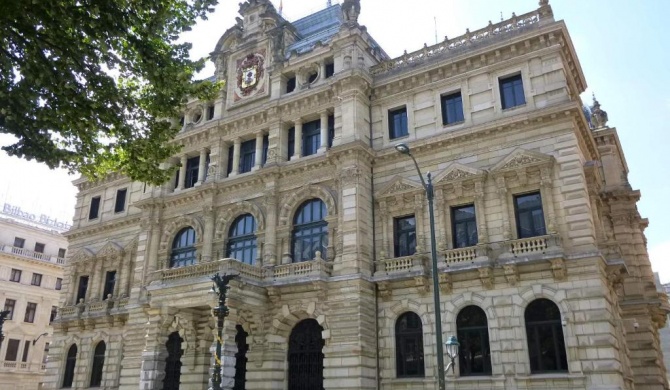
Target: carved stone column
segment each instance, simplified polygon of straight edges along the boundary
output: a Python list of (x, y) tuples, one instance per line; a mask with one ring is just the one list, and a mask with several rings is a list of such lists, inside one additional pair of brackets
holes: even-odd
[(477, 223), (478, 239), (479, 244), (486, 244), (489, 240), (487, 228), (485, 209), (484, 194), (484, 181), (475, 181), (475, 210)]
[(541, 169), (541, 193), (543, 200), (543, 207), (547, 212), (547, 234), (557, 234), (556, 221), (554, 206), (553, 195), (553, 188), (550, 168), (546, 167)]
[(199, 162), (198, 179), (195, 185), (196, 186), (198, 186), (204, 183), (206, 176), (206, 163), (208, 151), (205, 147), (200, 152)]
[(426, 227), (424, 213), (425, 210), (424, 205), (425, 203), (422, 194), (416, 194), (414, 197), (415, 223), (416, 223), (415, 229), (416, 233), (416, 253), (425, 253), (429, 251), (426, 245), (427, 240), (426, 237), (428, 233), (425, 228)]
[(390, 247), (389, 240), (389, 234), (392, 234), (389, 230), (388, 221), (389, 216), (387, 202), (383, 200), (379, 202), (380, 208), (380, 224), (382, 228), (382, 247), (380, 253), (380, 259), (386, 259), (391, 257), (389, 254)]
[(259, 132), (256, 136), (255, 145), (255, 163), (253, 169), (254, 171), (260, 169), (262, 164), (263, 144), (263, 136), (264, 136), (263, 132)]
[(504, 177), (501, 176), (496, 178), (497, 191), (501, 202), (501, 206), (503, 219), (503, 240), (510, 240), (512, 237), (510, 222), (510, 216), (508, 208), (508, 190), (506, 186), (506, 182)]
[(302, 121), (303, 120), (299, 119), (295, 121), (294, 128), (294, 155), (290, 159), (293, 160), (300, 158), (302, 155)]
[(203, 206), (203, 214), (205, 223), (204, 226), (203, 238), (202, 255), (202, 262), (208, 262), (212, 261), (212, 256), (213, 242), (215, 223), (214, 225), (215, 217), (213, 207), (209, 205)]
[(324, 110), (321, 112), (320, 119), (320, 146), (317, 153), (324, 153), (328, 148), (328, 112)]
[(278, 265), (277, 258), (276, 243), (277, 237), (276, 233), (277, 215), (277, 195), (275, 189), (275, 181), (272, 180), (266, 184), (266, 195), (263, 200), (264, 202), (266, 215), (265, 228), (265, 240), (263, 259), (263, 266), (271, 266)]
[(161, 233), (159, 221), (156, 217), (149, 222), (148, 228), (150, 232), (149, 235), (148, 251), (146, 256), (145, 263), (147, 266), (147, 274), (150, 274), (160, 268), (161, 268), (159, 263), (158, 254)]
[(240, 155), (241, 147), (241, 139), (237, 137), (234, 141), (233, 158), (232, 165), (232, 169), (229, 176), (236, 176), (239, 172)]
[(179, 172), (179, 177), (178, 184), (176, 190), (180, 190), (184, 189), (185, 178), (186, 174), (187, 157), (186, 155), (182, 155), (180, 159), (180, 164), (181, 164)]

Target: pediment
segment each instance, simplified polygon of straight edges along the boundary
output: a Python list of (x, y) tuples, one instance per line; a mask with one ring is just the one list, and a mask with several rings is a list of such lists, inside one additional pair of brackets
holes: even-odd
[(74, 255), (70, 258), (70, 262), (73, 263), (83, 262), (94, 258), (95, 254), (90, 250), (86, 248), (82, 248), (75, 252)]
[(450, 182), (472, 179), (478, 177), (483, 177), (486, 173), (486, 171), (468, 166), (466, 165), (454, 162), (448, 166), (433, 178), (434, 185), (443, 184)]
[(100, 258), (107, 257), (111, 258), (114, 257), (119, 257), (123, 255), (124, 249), (118, 244), (109, 240), (101, 249), (97, 252), (96, 257)]
[(420, 183), (398, 176), (396, 176), (375, 195), (377, 198), (397, 195), (412, 192), (419, 190), (423, 191), (423, 187)]
[(554, 161), (552, 156), (540, 153), (519, 148), (517, 148), (498, 163), (490, 170), (493, 172), (501, 172), (515, 170), (519, 168), (543, 165), (550, 165)]

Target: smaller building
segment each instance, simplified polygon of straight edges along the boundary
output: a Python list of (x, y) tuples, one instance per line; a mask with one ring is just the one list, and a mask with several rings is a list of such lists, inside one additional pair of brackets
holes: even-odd
[(0, 348), (0, 389), (33, 390), (41, 388), (45, 371), (52, 330), (51, 323), (56, 316), (59, 296), (62, 284), (67, 244), (67, 240), (55, 230), (48, 230), (22, 222), (17, 219), (0, 217), (0, 303), (4, 309), (10, 312), (3, 326), (4, 340)]

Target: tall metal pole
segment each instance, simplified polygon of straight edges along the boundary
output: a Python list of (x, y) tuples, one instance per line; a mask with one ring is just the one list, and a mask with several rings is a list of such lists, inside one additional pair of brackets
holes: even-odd
[(217, 319), (216, 350), (214, 369), (212, 375), (212, 385), (211, 390), (221, 390), (221, 384), (222, 380), (221, 375), (222, 361), (221, 363), (222, 347), (222, 342), (224, 319), (228, 315), (229, 311), (226, 305), (226, 298), (229, 282), (237, 275), (224, 275), (222, 276), (217, 273), (210, 278), (214, 283), (211, 292), (218, 294), (218, 306), (212, 310)]
[(437, 256), (435, 226), (434, 209), (433, 201), (434, 199), (434, 193), (431, 173), (427, 172), (427, 182), (425, 181), (418, 164), (407, 145), (402, 143), (395, 146), (395, 149), (399, 152), (407, 155), (412, 159), (420, 179), (425, 190), (429, 209), (431, 242), (432, 275), (433, 287), (434, 309), (436, 351), (437, 357), (437, 371), (439, 390), (445, 390), (445, 380), (444, 349), (442, 335), (441, 310), (439, 291), (439, 279), (437, 263)]

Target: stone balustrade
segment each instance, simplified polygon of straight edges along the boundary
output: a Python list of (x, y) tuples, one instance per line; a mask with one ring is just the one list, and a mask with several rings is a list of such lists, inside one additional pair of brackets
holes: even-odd
[(461, 263), (470, 262), (474, 261), (477, 257), (477, 246), (470, 247), (453, 249), (444, 251), (444, 259), (446, 264), (454, 264)]
[[(494, 38), (500, 36), (508, 35), (513, 32), (540, 23), (542, 12), (536, 11), (517, 16), (513, 14), (512, 18), (494, 24), (490, 22), (487, 27), (471, 32), (467, 29), (465, 34), (451, 39), (445, 37), (444, 41), (430, 46), (424, 45), (423, 48), (410, 53), (405, 52), (402, 56), (383, 62), (371, 68), (369, 72), (373, 75), (380, 75), (398, 69), (414, 65), (419, 64), (439, 55), (451, 52), (461, 48), (482, 42), (490, 41)], [(547, 17), (553, 19), (552, 13), (547, 13)]]
[(507, 252), (511, 254), (515, 257), (537, 254), (543, 254), (547, 253), (550, 247), (558, 247), (558, 236), (546, 235), (507, 241)]
[(332, 269), (332, 263), (326, 261), (321, 259), (316, 260), (286, 264), (267, 268), (266, 271), (265, 278), (276, 281), (289, 279), (293, 277), (323, 276), (324, 277), (329, 276)]
[(421, 272), (425, 271), (425, 257), (421, 255), (415, 254), (416, 255), (394, 258), (381, 260), (377, 262), (377, 269), (375, 274), (384, 274), (388, 275), (395, 274), (402, 274), (414, 271)]
[(0, 244), (0, 252), (12, 254), (20, 257), (38, 260), (55, 264), (61, 265), (65, 265), (65, 259), (59, 257), (33, 251), (29, 249), (16, 247), (9, 245), (4, 244)]
[(57, 320), (65, 321), (75, 319), (86, 317), (95, 317), (108, 315), (117, 312), (125, 313), (125, 307), (130, 299), (126, 296), (121, 298), (112, 298), (101, 301), (96, 301), (84, 303), (83, 302), (76, 305), (62, 307), (58, 309), (58, 313)]

